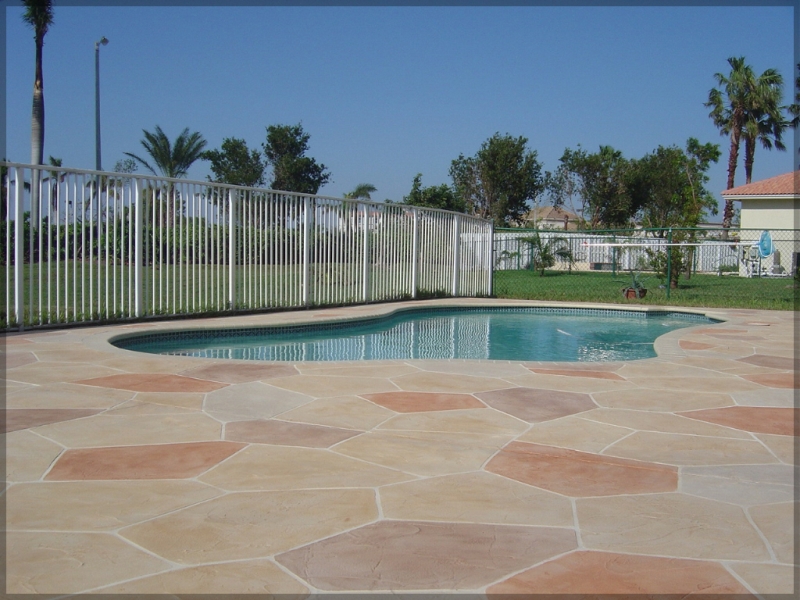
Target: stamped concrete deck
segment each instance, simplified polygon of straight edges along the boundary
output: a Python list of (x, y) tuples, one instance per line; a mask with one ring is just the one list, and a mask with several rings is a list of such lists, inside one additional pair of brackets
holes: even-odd
[[(472, 592), (493, 597), (511, 593), (638, 594), (792, 594), (794, 558), (794, 451), (796, 370), (792, 313), (743, 310), (709, 310), (727, 322), (673, 331), (656, 341), (658, 358), (624, 363), (535, 363), (479, 361), (390, 361), (347, 363), (263, 363), (145, 355), (110, 347), (108, 337), (135, 330), (283, 323), (386, 313), (404, 305), (392, 304), (230, 318), (32, 332), (5, 335), (7, 592), (55, 596), (80, 593), (281, 594), (296, 598), (331, 591)], [(459, 304), (498, 303), (463, 299)]]

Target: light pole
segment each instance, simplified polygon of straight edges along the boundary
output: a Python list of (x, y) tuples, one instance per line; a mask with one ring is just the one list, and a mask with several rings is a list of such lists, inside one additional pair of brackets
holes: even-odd
[(96, 170), (101, 170), (101, 147), (100, 124), (100, 90), (99, 75), (100, 71), (99, 62), (99, 54), (100, 45), (107, 45), (109, 41), (104, 35), (99, 41), (95, 42), (95, 81), (96, 127)]

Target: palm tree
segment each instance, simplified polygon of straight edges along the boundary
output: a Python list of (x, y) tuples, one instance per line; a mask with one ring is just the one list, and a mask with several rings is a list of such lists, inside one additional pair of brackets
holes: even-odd
[[(32, 109), (31, 136), (31, 163), (35, 165), (41, 165), (43, 161), (44, 138), (45, 128), (45, 110), (43, 88), (42, 54), (44, 37), (53, 21), (53, 9), (51, 0), (23, 0), (25, 11), (22, 17), (24, 22), (33, 28), (36, 48), (35, 69)], [(32, 177), (31, 220), (33, 227), (37, 227), (40, 207), (39, 188), (39, 171), (33, 170)]]
[[(705, 107), (711, 108), (709, 115), (720, 130), (721, 135), (730, 135), (727, 189), (733, 189), (740, 144), (745, 127), (747, 127), (747, 136), (754, 140), (759, 137), (756, 126), (747, 123), (759, 119), (759, 113), (764, 110), (763, 101), (767, 95), (776, 93), (774, 89), (782, 90), (782, 76), (774, 69), (767, 69), (760, 76), (756, 77), (751, 66), (746, 64), (744, 57), (731, 57), (727, 60), (732, 70), (728, 76), (718, 72), (714, 76), (719, 87), (711, 89)], [(730, 228), (734, 213), (733, 200), (727, 199), (723, 214), (723, 228)]]
[(350, 192), (344, 194), (344, 199), (362, 199), (371, 200), (371, 193), (375, 192), (377, 189), (374, 185), (367, 183), (360, 183)]
[(790, 126), (790, 122), (785, 119), (782, 113), (783, 80), (781, 75), (776, 72), (766, 79), (764, 75), (750, 83), (750, 100), (745, 122), (742, 131), (742, 137), (745, 142), (745, 158), (744, 162), (746, 178), (746, 183), (751, 183), (752, 171), (756, 142), (760, 142), (765, 149), (775, 148), (782, 151), (786, 149), (782, 141), (782, 136), (785, 130)]
[[(156, 176), (160, 173), (164, 177), (173, 178), (180, 178), (186, 176), (191, 165), (202, 157), (203, 150), (207, 143), (199, 132), (190, 133), (188, 128), (184, 129), (172, 143), (160, 127), (156, 125), (155, 134), (143, 129), (144, 138), (141, 143), (153, 161), (153, 166), (146, 160), (132, 153), (123, 153), (139, 163)], [(174, 192), (174, 185), (169, 183), (166, 190), (168, 200), (167, 213), (168, 225), (172, 225), (175, 213), (174, 206), (178, 201)]]
[[(163, 177), (180, 178), (186, 176), (191, 165), (200, 158), (207, 143), (199, 132), (190, 133), (188, 128), (184, 129), (172, 144), (160, 127), (156, 125), (155, 134), (143, 129), (144, 138), (140, 142), (152, 159), (153, 163)], [(123, 153), (135, 160), (155, 175), (159, 174), (146, 160), (132, 153)]]

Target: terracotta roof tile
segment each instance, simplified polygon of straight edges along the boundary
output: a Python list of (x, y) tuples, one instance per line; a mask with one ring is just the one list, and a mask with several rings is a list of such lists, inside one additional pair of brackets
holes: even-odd
[(780, 195), (791, 195), (800, 193), (800, 171), (795, 171), (737, 187), (721, 192), (722, 196), (746, 195), (751, 196)]

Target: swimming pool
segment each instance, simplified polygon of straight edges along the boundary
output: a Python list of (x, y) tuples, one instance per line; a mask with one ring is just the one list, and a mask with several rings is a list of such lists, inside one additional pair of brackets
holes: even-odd
[(238, 329), (190, 330), (120, 336), (110, 341), (118, 347), (141, 352), (199, 357), (272, 361), (328, 361), (410, 359), (476, 359), (542, 361), (603, 361), (643, 359), (655, 356), (653, 343), (657, 337), (677, 328), (718, 322), (703, 315), (668, 311), (631, 311), (604, 309), (578, 309), (535, 307), (476, 308), (426, 308), (405, 310), (388, 316), (348, 321)]

